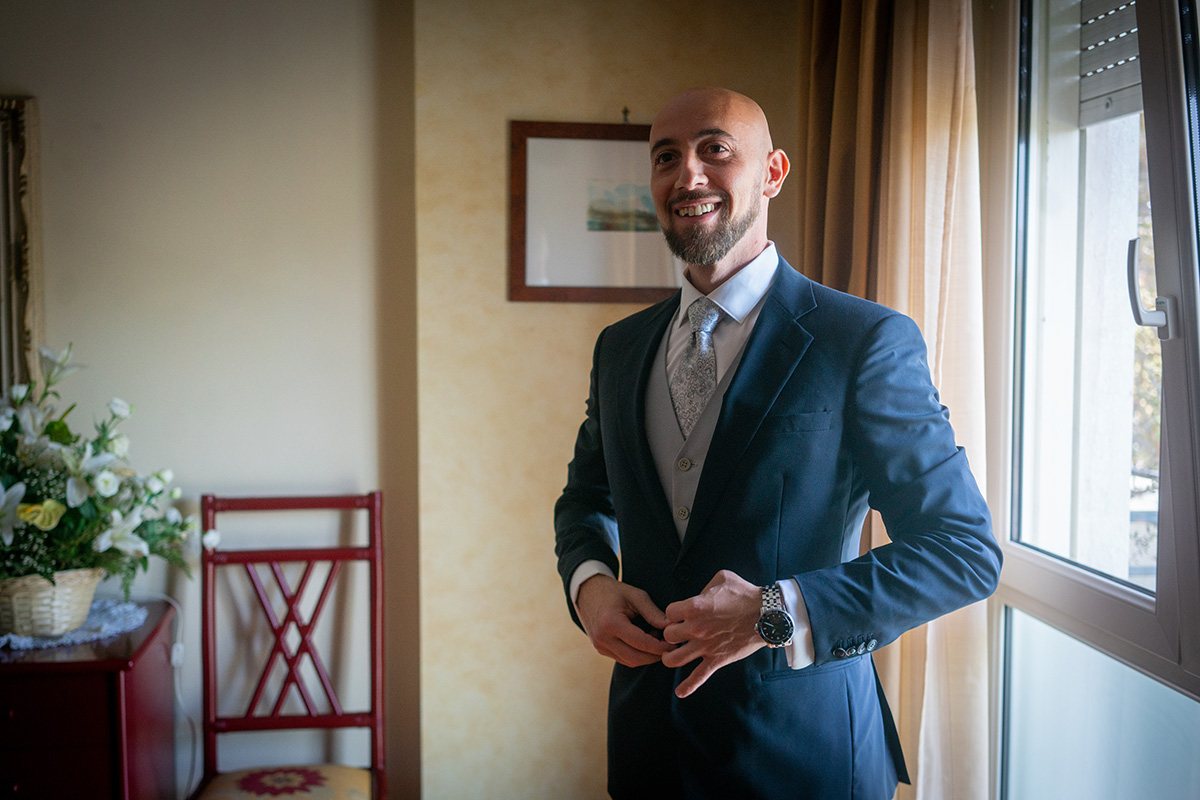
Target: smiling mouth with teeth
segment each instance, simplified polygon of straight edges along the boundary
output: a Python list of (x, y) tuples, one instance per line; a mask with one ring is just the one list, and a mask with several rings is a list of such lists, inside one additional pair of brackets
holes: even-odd
[(701, 215), (713, 211), (716, 207), (716, 203), (702, 203), (702, 204), (691, 206), (686, 206), (677, 210), (677, 215), (683, 217), (692, 217)]

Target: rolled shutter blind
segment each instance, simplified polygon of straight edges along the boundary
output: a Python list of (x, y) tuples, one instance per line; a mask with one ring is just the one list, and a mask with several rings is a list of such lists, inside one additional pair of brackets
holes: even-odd
[(1127, 114), (1142, 110), (1136, 12), (1136, 0), (1084, 0), (1081, 4), (1080, 51), (1080, 105), (1079, 124), (1080, 128)]

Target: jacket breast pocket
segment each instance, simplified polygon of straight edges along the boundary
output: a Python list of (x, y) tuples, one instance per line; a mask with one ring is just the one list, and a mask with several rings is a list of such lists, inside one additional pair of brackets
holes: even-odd
[(834, 415), (833, 411), (816, 411), (791, 414), (769, 415), (763, 420), (763, 430), (775, 434), (782, 434), (812, 432), (829, 430), (832, 426)]

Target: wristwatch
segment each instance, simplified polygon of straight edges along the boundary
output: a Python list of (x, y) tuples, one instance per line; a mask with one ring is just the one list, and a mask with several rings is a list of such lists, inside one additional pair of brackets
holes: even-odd
[(794, 621), (784, 608), (781, 590), (777, 583), (762, 587), (762, 606), (759, 619), (756, 624), (756, 630), (770, 648), (785, 647), (791, 643), (795, 627)]

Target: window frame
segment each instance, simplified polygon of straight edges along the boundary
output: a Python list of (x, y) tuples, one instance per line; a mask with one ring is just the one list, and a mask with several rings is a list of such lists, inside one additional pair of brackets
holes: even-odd
[(1196, 466), (1200, 452), (1200, 346), (1196, 312), (1200, 298), (1193, 144), (1197, 122), (1195, 63), (1184, 69), (1184, 33), (1195, 39), (1195, 10), (1191, 2), (1138, 2), (1137, 10), (1153, 216), (1155, 256), (1159, 296), (1175, 297), (1178, 315), (1174, 339), (1163, 341), (1162, 445), (1157, 588), (1152, 596), (1124, 582), (1019, 542), (1024, 351), (1023, 339), (1031, 145), (1029, 128), (1033, 73), (1028, 67), (1032, 43), (1032, 0), (1020, 0), (1014, 4), (1019, 49), (1015, 94), (1017, 100), (1015, 161), (1009, 185), (1014, 188), (1011, 329), (1012, 358), (1008, 386), (1011, 427), (1005, 468), (1007, 502), (997, 514), (997, 529), (1006, 558), (994, 616), (1003, 641), (1006, 606), (1016, 607), (1195, 699), (1200, 700), (1200, 615), (1182, 615), (1180, 609), (1200, 607), (1200, 512)]

